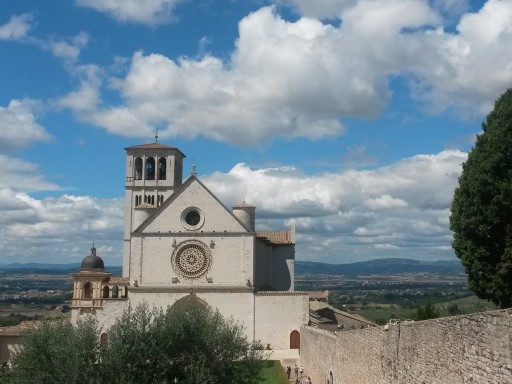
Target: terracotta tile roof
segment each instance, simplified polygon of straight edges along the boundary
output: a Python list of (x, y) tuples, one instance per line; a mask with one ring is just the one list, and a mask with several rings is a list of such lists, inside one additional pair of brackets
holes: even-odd
[(108, 281), (107, 285), (116, 284), (129, 284), (129, 278), (127, 277), (113, 277)]
[(19, 324), (15, 326), (0, 327), (0, 336), (20, 336), (24, 331), (38, 327), (41, 323), (41, 321), (24, 321)]
[(290, 231), (258, 231), (256, 235), (259, 238), (268, 239), (271, 243), (276, 244), (292, 244), (291, 233)]
[(266, 296), (308, 296), (308, 293), (304, 291), (260, 291), (255, 293), (255, 295)]
[(150, 144), (145, 144), (128, 147), (124, 148), (127, 149), (176, 149), (178, 148), (158, 143), (148, 143)]
[(325, 291), (309, 291), (310, 300), (324, 300), (328, 301), (329, 295), (329, 291), (327, 290), (323, 290)]

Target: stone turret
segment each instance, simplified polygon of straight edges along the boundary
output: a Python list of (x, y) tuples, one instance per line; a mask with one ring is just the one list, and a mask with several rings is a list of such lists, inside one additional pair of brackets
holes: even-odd
[(248, 231), (255, 232), (255, 211), (256, 207), (243, 201), (233, 207), (233, 213), (236, 218), (245, 226)]

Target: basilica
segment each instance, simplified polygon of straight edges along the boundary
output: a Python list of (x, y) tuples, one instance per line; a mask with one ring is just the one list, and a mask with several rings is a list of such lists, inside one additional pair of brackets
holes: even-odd
[(126, 148), (126, 161), (124, 247), (122, 277), (114, 277), (105, 269), (103, 261), (93, 246), (90, 254), (83, 259), (79, 272), (73, 274), (72, 318), (76, 320), (83, 315), (94, 315), (98, 320), (103, 337), (108, 337), (108, 329), (127, 308), (143, 302), (165, 309), (183, 300), (192, 300), (219, 311), (225, 318), (232, 318), (243, 325), (249, 341), (259, 341), (268, 348), (277, 350), (298, 349), (300, 344), (300, 327), (309, 323), (309, 294), (294, 291), (295, 231), (293, 227), (286, 231), (256, 230), (256, 207), (244, 201), (229, 209), (217, 198), (197, 176), (194, 169), (189, 177), (183, 182), (183, 160), (185, 155), (177, 148), (156, 142)]

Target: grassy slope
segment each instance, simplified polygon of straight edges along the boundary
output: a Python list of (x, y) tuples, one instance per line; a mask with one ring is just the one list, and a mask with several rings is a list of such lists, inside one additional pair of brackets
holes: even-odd
[[(386, 320), (392, 318), (405, 319), (409, 319), (416, 310), (411, 308), (382, 304), (370, 304), (366, 307), (364, 307), (355, 312), (373, 321), (377, 321), (382, 319)], [(444, 302), (435, 303), (435, 307), (440, 310), (441, 317), (451, 316), (448, 312), (448, 307), (451, 305), (456, 304), (459, 310), (457, 314), (466, 314), (479, 312), (497, 309), (496, 306), (486, 300), (479, 299), (475, 296), (470, 296), (468, 297), (462, 298)]]
[(289, 382), (286, 377), (286, 374), (282, 366), (279, 361), (267, 361), (263, 373), (263, 377), (262, 384), (288, 384)]

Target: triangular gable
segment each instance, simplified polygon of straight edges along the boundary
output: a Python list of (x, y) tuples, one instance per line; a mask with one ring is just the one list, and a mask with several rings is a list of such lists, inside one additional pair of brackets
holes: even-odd
[[(195, 176), (191, 175), (181, 186), (178, 190), (174, 193), (146, 220), (133, 232), (140, 233), (197, 232), (249, 232), (244, 226), (220, 200)], [(195, 207), (202, 213), (204, 220), (200, 228), (193, 230), (188, 229), (184, 226), (182, 216), (183, 212), (191, 207)]]

